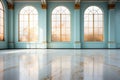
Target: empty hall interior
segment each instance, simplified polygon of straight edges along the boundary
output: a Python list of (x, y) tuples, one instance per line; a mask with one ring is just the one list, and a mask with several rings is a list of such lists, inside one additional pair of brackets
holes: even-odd
[(0, 80), (120, 80), (120, 0), (0, 0)]

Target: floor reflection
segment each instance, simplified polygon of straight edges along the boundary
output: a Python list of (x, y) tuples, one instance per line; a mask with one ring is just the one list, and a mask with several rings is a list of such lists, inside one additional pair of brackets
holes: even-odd
[(38, 80), (38, 54), (31, 54), (31, 53), (28, 55), (24, 55), (20, 56), (20, 80)]
[(0, 80), (4, 80), (3, 76), (4, 78), (4, 65), (3, 58), (4, 57), (0, 56)]
[[(118, 50), (54, 50), (50, 49), (40, 50), (36, 49), (38, 50), (6, 50), (8, 51), (4, 50), (0, 51), (0, 80), (120, 80), (120, 50), (116, 49)], [(7, 53), (8, 52), (10, 53)]]
[(71, 57), (69, 56), (58, 56), (60, 57), (56, 57), (56, 58), (52, 60), (51, 67), (51, 80), (70, 80), (71, 78)]
[(91, 56), (89, 57), (85, 57), (84, 60), (84, 79), (87, 80), (103, 80), (103, 64), (104, 60), (103, 56)]

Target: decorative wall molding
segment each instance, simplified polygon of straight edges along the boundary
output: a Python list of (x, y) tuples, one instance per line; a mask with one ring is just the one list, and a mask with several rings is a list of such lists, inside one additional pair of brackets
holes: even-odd
[(47, 44), (47, 42), (45, 41), (43, 41), (42, 44)]
[(78, 3), (76, 3), (74, 7), (76, 9), (80, 9), (80, 4)]
[(108, 4), (108, 9), (115, 9), (115, 4)]
[(79, 44), (81, 42), (79, 41), (75, 41), (76, 44)]
[(114, 41), (108, 41), (108, 44), (112, 44), (110, 43), (114, 44), (116, 42)]
[(7, 42), (10, 43), (15, 43), (13, 42)]
[(8, 8), (9, 9), (13, 10), (14, 8), (14, 4), (7, 2)]
[[(74, 0), (47, 0), (47, 2), (74, 2)], [(108, 0), (83, 0), (80, 2), (108, 2)], [(22, 1), (27, 2), (40, 2), (40, 0), (14, 0), (14, 2), (24, 2)], [(118, 0), (118, 1), (119, 1), (120, 0)]]
[(42, 9), (47, 9), (47, 4), (41, 4)]

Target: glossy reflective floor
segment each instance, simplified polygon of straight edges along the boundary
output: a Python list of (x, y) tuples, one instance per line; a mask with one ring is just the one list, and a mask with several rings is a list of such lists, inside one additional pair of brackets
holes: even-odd
[(87, 49), (83, 50), (65, 49), (36, 49), (38, 50), (32, 49), (28, 49), (26, 50), (0, 50), (0, 80), (120, 80), (120, 51), (119, 49), (115, 50), (111, 50), (107, 49), (108, 50), (100, 49), (93, 49), (91, 50)]

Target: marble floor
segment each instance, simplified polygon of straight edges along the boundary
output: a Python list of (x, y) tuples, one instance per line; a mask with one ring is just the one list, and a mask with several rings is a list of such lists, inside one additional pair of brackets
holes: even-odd
[(83, 49), (85, 50), (79, 49), (36, 49), (19, 49), (17, 50), (0, 50), (0, 80), (120, 80), (120, 50), (118, 49), (111, 49), (113, 50), (107, 49)]

